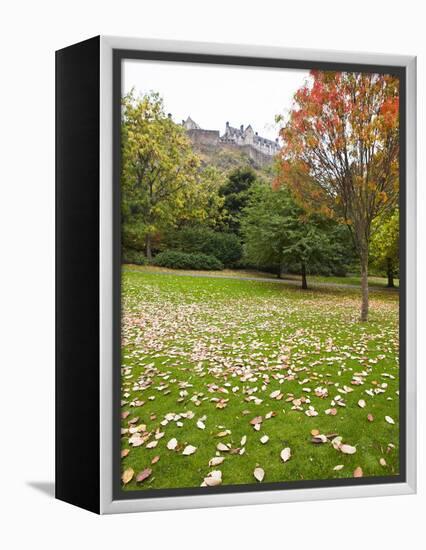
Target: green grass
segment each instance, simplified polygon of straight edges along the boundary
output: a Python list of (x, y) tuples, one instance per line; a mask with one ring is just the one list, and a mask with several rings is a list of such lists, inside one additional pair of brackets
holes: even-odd
[[(253, 470), (258, 465), (265, 470), (264, 482), (342, 478), (352, 477), (355, 468), (360, 466), (365, 476), (395, 475), (399, 472), (398, 451), (398, 293), (378, 289), (371, 297), (370, 321), (364, 325), (358, 321), (360, 295), (358, 289), (334, 287), (303, 291), (298, 288), (266, 282), (154, 274), (139, 270), (123, 270), (122, 411), (131, 414), (121, 421), (124, 432), (130, 427), (129, 420), (139, 418), (136, 425), (145, 424), (144, 433), (150, 434), (143, 446), (131, 447), (128, 433), (123, 433), (121, 449), (130, 449), (128, 456), (122, 459), (122, 471), (132, 467), (135, 473), (125, 490), (191, 487), (199, 486), (211, 470), (222, 470), (222, 485), (254, 483)], [(316, 444), (311, 442), (311, 429), (318, 429), (321, 434), (339, 434), (344, 442), (356, 447), (356, 454), (347, 455), (333, 448), (332, 443)], [(217, 442), (230, 443), (233, 449), (241, 447), (240, 440), (247, 435), (244, 455), (216, 451)], [(181, 427), (173, 420), (161, 427), (160, 423), (168, 413), (179, 413), (194, 412), (193, 418), (180, 418)], [(274, 411), (276, 416), (263, 421), (259, 432), (248, 423), (253, 417)], [(291, 396), (310, 398), (310, 403), (302, 403), (302, 411), (292, 410)], [(336, 416), (325, 414), (336, 395), (341, 395), (346, 406), (335, 405)], [(146, 468), (152, 468), (152, 475), (142, 483), (135, 483), (136, 474)], [(154, 449), (145, 448), (158, 429), (165, 433)], [(219, 454), (226, 457), (221, 466), (209, 467), (208, 460)], [(280, 451), (290, 446), (292, 456), (286, 464), (280, 460)], [(175, 437), (180, 445), (176, 451), (167, 450), (166, 443)], [(198, 448), (190, 457), (181, 454), (187, 443)], [(317, 397), (313, 391), (318, 387), (327, 388), (328, 397)], [(351, 384), (355, 373), (363, 373), (361, 386)], [(217, 408), (214, 399), (228, 398), (225, 408)], [(270, 393), (279, 389), (283, 395), (281, 400), (271, 399)], [(319, 416), (311, 417), (304, 414), (310, 404)], [(205, 416), (205, 431), (197, 428), (196, 421)], [(231, 434), (219, 439), (216, 434), (229, 429)], [(264, 445), (259, 440), (266, 433), (270, 440)], [(367, 401), (365, 409), (357, 406), (360, 399)], [(396, 424), (386, 423), (385, 416), (390, 416)], [(153, 466), (150, 461), (157, 455), (161, 458)], [(332, 470), (338, 463), (344, 466), (340, 471)], [(133, 406), (137, 400), (145, 402), (142, 406)], [(366, 419), (369, 413), (375, 418), (371, 423)], [(387, 461), (385, 467), (379, 464), (381, 457)], [(345, 394), (344, 385), (354, 390)], [(247, 400), (251, 395), (260, 402)], [(366, 391), (377, 391), (371, 397)]]
[[(179, 270), (178, 274), (199, 275), (207, 275), (220, 276), (226, 278), (265, 278), (277, 280), (276, 274), (261, 271), (246, 269), (225, 269), (220, 271), (186, 270)], [(360, 286), (361, 283), (360, 276), (352, 275), (343, 277), (331, 276), (308, 275), (308, 284), (323, 283), (356, 286)], [(125, 270), (134, 270), (146, 273), (176, 273), (176, 270), (150, 265), (141, 266), (137, 265), (126, 265)], [(387, 277), (369, 276), (369, 284), (371, 288), (385, 288), (387, 285)], [(283, 281), (301, 281), (300, 276), (292, 274), (284, 274), (282, 277)], [(396, 289), (399, 285), (399, 280), (395, 278), (394, 282)]]

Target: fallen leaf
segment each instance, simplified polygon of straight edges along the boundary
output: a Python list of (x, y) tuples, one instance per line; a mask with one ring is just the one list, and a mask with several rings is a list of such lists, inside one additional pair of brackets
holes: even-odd
[(320, 431), (317, 429), (312, 429), (310, 433), (311, 433), (312, 436), (316, 436), (320, 434)]
[(156, 447), (158, 443), (158, 440), (154, 440), (152, 441), (148, 443), (147, 443), (146, 447), (147, 449), (151, 449)]
[(362, 408), (365, 408), (366, 404), (365, 400), (361, 399), (358, 402), (358, 406)]
[(285, 448), (281, 451), (280, 456), (283, 461), (284, 462), (288, 461), (291, 457), (291, 450), (288, 446), (287, 448)]
[(343, 469), (344, 467), (344, 465), (340, 464), (338, 465), (337, 465), (332, 469), (335, 471), (339, 471)]
[(205, 429), (205, 425), (203, 421), (199, 420), (198, 420), (196, 424), (199, 429), (203, 430)]
[(250, 420), (250, 424), (254, 426), (262, 423), (263, 419), (262, 416), (258, 416)]
[(390, 424), (395, 424), (395, 421), (389, 416), (385, 416), (386, 423), (387, 421)]
[(227, 452), (230, 450), (228, 446), (223, 443), (219, 442), (216, 447), (218, 451)]
[(147, 468), (138, 473), (136, 477), (136, 482), (140, 483), (146, 480), (152, 473), (152, 469), (148, 468)]
[(326, 443), (328, 442), (328, 438), (323, 434), (319, 434), (313, 437), (312, 436), (311, 442), (314, 443)]
[(134, 470), (130, 467), (123, 472), (122, 476), (122, 480), (123, 484), (125, 484), (129, 483), (132, 479), (134, 475)]
[(269, 438), (267, 435), (265, 435), (260, 438), (260, 442), (263, 444), (266, 444), (268, 442)]
[(367, 416), (367, 418), (369, 422), (373, 422), (374, 418), (372, 414), (370, 412)]
[(156, 455), (156, 457), (155, 455), (151, 461), (151, 464), (155, 464), (160, 460), (160, 456), (158, 455)]
[(210, 472), (208, 476), (204, 478), (204, 484), (207, 486), (216, 486), (221, 484), (222, 482), (222, 473), (219, 469), (214, 471)]
[(167, 444), (167, 448), (170, 450), (173, 450), (177, 448), (178, 442), (176, 438), (172, 438)]
[(197, 449), (197, 447), (191, 445), (187, 445), (184, 449), (182, 453), (183, 455), (188, 456), (194, 454)]
[(349, 455), (356, 453), (356, 447), (352, 446), (348, 444), (341, 444), (339, 448), (340, 451), (345, 454), (351, 454)]
[(121, 452), (121, 458), (123, 458), (127, 457), (130, 451), (129, 449), (123, 449)]
[(209, 462), (209, 466), (216, 466), (222, 463), (225, 459), (225, 457), (213, 457)]
[(379, 462), (381, 466), (386, 466), (387, 464), (385, 459), (384, 458), (380, 458)]
[(264, 479), (265, 473), (263, 469), (259, 467), (256, 467), (254, 470), (253, 474), (256, 480), (260, 482)]
[(354, 478), (358, 478), (363, 477), (363, 472), (362, 468), (358, 466), (355, 470), (354, 469), (353, 476)]

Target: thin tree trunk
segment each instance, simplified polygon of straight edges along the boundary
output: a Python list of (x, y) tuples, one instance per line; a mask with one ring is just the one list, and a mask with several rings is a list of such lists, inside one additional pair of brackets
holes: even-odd
[(151, 235), (149, 232), (146, 236), (146, 256), (148, 260), (152, 260), (152, 256), (151, 241)]
[(282, 262), (280, 262), (278, 267), (277, 274), (277, 278), (280, 279), (282, 278), (283, 267)]
[(368, 274), (368, 253), (363, 253), (365, 254), (361, 254), (360, 260), (361, 272), (361, 288), (362, 292), (361, 313), (360, 320), (365, 323), (368, 319), (369, 301)]
[(302, 262), (301, 265), (302, 284), (302, 289), (308, 289), (306, 273), (306, 266), (305, 262)]
[(387, 276), (388, 280), (387, 287), (389, 288), (393, 288), (395, 287), (394, 282), (394, 275), (393, 271), (392, 262), (391, 258), (387, 258)]

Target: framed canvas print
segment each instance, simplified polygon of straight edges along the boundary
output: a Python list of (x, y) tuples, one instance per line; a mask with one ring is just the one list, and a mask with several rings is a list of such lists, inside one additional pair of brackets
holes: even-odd
[(96, 37), (56, 52), (57, 187), (56, 292), (57, 308), (56, 385), (56, 497), (98, 513), (106, 513), (412, 493), (416, 487), (415, 349), (416, 339), (415, 57), (103, 37)]

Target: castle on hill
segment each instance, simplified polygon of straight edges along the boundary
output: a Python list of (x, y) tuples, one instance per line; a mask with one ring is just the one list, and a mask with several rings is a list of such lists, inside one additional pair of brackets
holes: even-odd
[(230, 126), (229, 122), (226, 122), (225, 132), (221, 135), (219, 130), (209, 130), (203, 129), (194, 121), (188, 116), (187, 120), (182, 120), (182, 125), (186, 130), (192, 142), (196, 145), (202, 145), (215, 147), (222, 146), (234, 148), (235, 147), (241, 148), (257, 163), (262, 166), (271, 162), (273, 157), (279, 152), (280, 148), (278, 138), (274, 141), (260, 136), (255, 132), (250, 124), (244, 128), (243, 124), (238, 128)]

